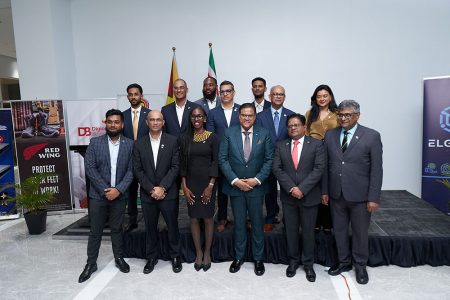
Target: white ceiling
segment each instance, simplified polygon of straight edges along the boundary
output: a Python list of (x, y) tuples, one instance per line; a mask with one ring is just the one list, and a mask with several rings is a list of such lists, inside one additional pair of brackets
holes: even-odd
[(11, 0), (0, 0), (0, 55), (3, 55), (11, 57), (16, 58), (16, 53), (14, 36), (12, 16), (11, 5)]

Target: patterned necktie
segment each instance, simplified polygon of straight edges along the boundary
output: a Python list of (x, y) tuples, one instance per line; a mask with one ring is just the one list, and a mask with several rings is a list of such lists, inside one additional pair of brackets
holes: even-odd
[(295, 140), (292, 152), (292, 158), (294, 165), (295, 169), (297, 169), (299, 163), (298, 154), (298, 144), (300, 143), (299, 140)]
[(244, 144), (244, 158), (246, 162), (248, 161), (250, 154), (251, 150), (250, 141), (250, 137), (249, 139), (250, 132), (246, 131), (244, 131), (243, 134), (245, 135)]
[(133, 113), (134, 114), (132, 122), (133, 132), (133, 137), (135, 141), (137, 139), (138, 129), (138, 124), (139, 118), (137, 114), (137, 110), (134, 110)]
[(279, 112), (277, 111), (275, 111), (274, 116), (274, 125), (276, 134), (278, 134), (279, 124), (280, 120), (279, 117)]
[(348, 146), (347, 139), (348, 135), (348, 131), (346, 129), (344, 132), (344, 136), (341, 147), (342, 149), (343, 154), (346, 150)]

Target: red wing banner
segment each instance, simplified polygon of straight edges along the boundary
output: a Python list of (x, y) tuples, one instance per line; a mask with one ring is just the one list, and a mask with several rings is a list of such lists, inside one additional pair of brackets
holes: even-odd
[(33, 101), (12, 101), (12, 116), (13, 118), (17, 160), (21, 182), (32, 175), (42, 173), (54, 173), (47, 177), (40, 188), (52, 191), (55, 193), (54, 201), (47, 206), (48, 211), (68, 210), (72, 209), (70, 190), (70, 185), (66, 144), (66, 133), (65, 129), (63, 105), (61, 100), (37, 100)]

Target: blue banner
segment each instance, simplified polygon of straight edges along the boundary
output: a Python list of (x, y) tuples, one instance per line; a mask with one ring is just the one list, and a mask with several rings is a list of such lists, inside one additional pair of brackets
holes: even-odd
[(438, 78), (424, 79), (423, 141), (422, 182), (422, 198), (444, 212), (450, 215), (450, 77), (442, 77)]
[(0, 219), (7, 217), (9, 215), (16, 213), (15, 204), (16, 203), (7, 201), (8, 197), (12, 197), (15, 196), (15, 189), (12, 187), (6, 188), (7, 185), (14, 184), (15, 181), (14, 176), (14, 147), (12, 118), (10, 109), (0, 109)]

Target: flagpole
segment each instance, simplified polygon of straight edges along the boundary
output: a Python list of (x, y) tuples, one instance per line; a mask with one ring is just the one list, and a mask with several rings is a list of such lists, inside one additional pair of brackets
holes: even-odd
[(175, 98), (173, 94), (173, 82), (178, 79), (178, 72), (177, 68), (175, 55), (176, 47), (172, 47), (173, 55), (172, 60), (171, 69), (168, 87), (168, 92), (166, 100), (166, 104), (169, 104), (175, 101)]

